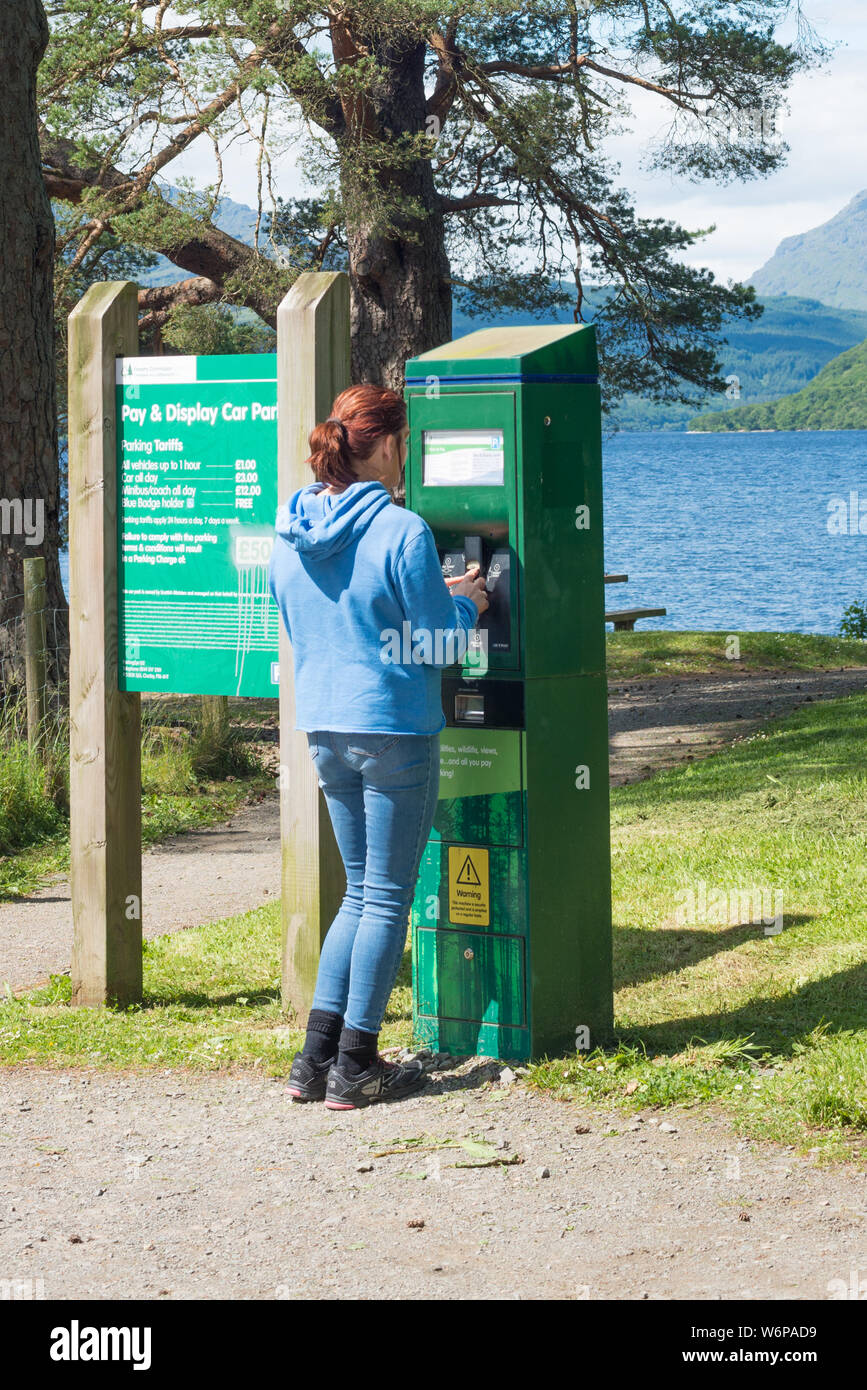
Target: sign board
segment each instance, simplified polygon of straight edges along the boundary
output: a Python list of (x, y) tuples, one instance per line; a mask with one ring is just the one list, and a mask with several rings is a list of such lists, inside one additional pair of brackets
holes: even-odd
[(277, 505), (277, 354), (116, 358), (119, 487), (119, 682), (121, 690), (275, 697), (278, 692), (278, 612), (267, 587)]
[(488, 927), (490, 923), (490, 894), (489, 849), (474, 846), (448, 846), (449, 901), (449, 919), (452, 923)]

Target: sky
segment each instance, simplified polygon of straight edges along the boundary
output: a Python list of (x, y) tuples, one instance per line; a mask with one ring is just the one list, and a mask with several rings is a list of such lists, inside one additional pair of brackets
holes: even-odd
[(744, 279), (765, 263), (783, 238), (826, 222), (867, 185), (864, 131), (867, 124), (867, 0), (805, 0), (804, 12), (825, 42), (838, 44), (825, 65), (796, 77), (789, 90), (789, 114), (782, 113), (776, 125), (791, 149), (785, 167), (766, 178), (722, 187), (706, 182), (695, 184), (641, 171), (642, 141), (662, 124), (648, 109), (632, 136), (617, 143), (623, 182), (634, 193), (641, 215), (670, 218), (691, 229), (716, 224), (717, 230), (683, 256), (690, 263), (710, 266), (719, 280)]
[[(724, 186), (711, 182), (697, 183), (649, 172), (643, 165), (647, 142), (665, 129), (664, 107), (651, 97), (636, 106), (632, 131), (606, 147), (621, 166), (621, 182), (634, 195), (639, 216), (670, 218), (691, 230), (715, 224), (716, 230), (684, 254), (685, 261), (709, 267), (719, 280), (746, 279), (770, 257), (783, 238), (826, 222), (867, 185), (864, 132), (867, 121), (867, 0), (804, 0), (803, 12), (825, 42), (836, 46), (824, 66), (796, 77), (789, 91), (789, 113), (781, 113), (776, 126), (791, 148), (786, 166), (767, 178)], [(223, 193), (235, 201), (256, 206), (256, 163), (251, 147), (240, 142), (225, 153)], [(289, 149), (274, 165), (275, 188), (283, 197), (308, 193)], [(172, 165), (173, 173), (184, 172), (204, 184), (213, 180), (214, 166), (206, 146), (200, 140), (183, 161)]]

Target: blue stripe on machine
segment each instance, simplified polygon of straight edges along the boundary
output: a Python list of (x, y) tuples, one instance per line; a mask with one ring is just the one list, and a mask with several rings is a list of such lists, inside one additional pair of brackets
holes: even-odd
[(441, 384), (511, 384), (544, 383), (598, 384), (598, 374), (552, 373), (529, 374), (513, 373), (478, 375), (444, 376), (432, 370), (424, 375), (406, 375), (406, 385), (422, 384), (434, 376)]

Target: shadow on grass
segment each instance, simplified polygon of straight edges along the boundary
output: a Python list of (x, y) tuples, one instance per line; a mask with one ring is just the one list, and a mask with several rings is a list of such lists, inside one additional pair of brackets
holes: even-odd
[[(614, 965), (615, 989), (630, 987), (675, 974), (723, 951), (734, 949), (750, 941), (764, 939), (763, 923), (747, 922), (714, 929), (703, 929), (687, 926), (664, 929), (646, 929), (616, 927), (614, 937)], [(783, 927), (785, 931), (813, 920), (816, 914), (792, 914), (785, 915)]]
[[(224, 993), (210, 993), (203, 989), (174, 990), (167, 988), (163, 991), (148, 989), (146, 978), (141, 1005), (143, 1010), (165, 1008), (176, 1006), (207, 1010), (223, 1007), (241, 1006), (241, 1000), (249, 1007), (279, 1003), (281, 999), (281, 990), (279, 985), (267, 987), (240, 986), (237, 990)], [(403, 954), (395, 983), (395, 989), (403, 987), (411, 990), (412, 978), (412, 963), (411, 950), (408, 946)], [(388, 1007), (385, 1022), (399, 1022), (411, 1019), (411, 1011), (405, 1012)]]
[[(822, 979), (810, 982), (778, 999), (757, 998), (731, 1011), (719, 1010), (616, 1031), (618, 1041), (644, 1047), (649, 1056), (676, 1054), (696, 1038), (708, 1043), (749, 1036), (755, 1049), (789, 1056), (822, 1023), (832, 1032), (867, 1028), (867, 963), (862, 963)], [(621, 927), (616, 935), (616, 987), (621, 988), (671, 976), (716, 954), (757, 938), (762, 924), (742, 923), (715, 930), (677, 929), (646, 931)], [(145, 994), (142, 1009), (158, 1010), (176, 1005), (205, 1010), (220, 1007), (268, 1005), (280, 1002), (280, 989), (276, 986), (211, 994), (196, 990)], [(498, 1070), (502, 1063), (482, 1061), (472, 1071), (450, 1081), (445, 1089), (470, 1089), (491, 1079), (491, 1068)], [(412, 976), (411, 950), (404, 950), (394, 988), (411, 989)], [(390, 1005), (385, 1018), (390, 1023), (410, 1021), (412, 1011)], [(785, 929), (810, 921), (811, 914), (793, 914), (785, 919)]]
[(850, 1030), (867, 1030), (867, 963), (860, 964), (808, 983), (778, 999), (756, 999), (730, 1011), (716, 1011), (616, 1032), (620, 1041), (644, 1045), (649, 1055), (673, 1054), (680, 1051), (692, 1040), (699, 1038), (706, 1042), (749, 1036), (753, 1047), (785, 1056), (793, 1055), (800, 1043), (820, 1025), (826, 1025), (830, 1034)]
[(224, 994), (209, 994), (203, 991), (171, 991), (163, 993), (144, 990), (141, 1005), (142, 1010), (183, 1006), (191, 1008), (212, 1009), (221, 1007), (267, 1005), (279, 1001), (281, 997), (280, 988), (276, 986), (269, 988), (241, 988), (236, 991)]

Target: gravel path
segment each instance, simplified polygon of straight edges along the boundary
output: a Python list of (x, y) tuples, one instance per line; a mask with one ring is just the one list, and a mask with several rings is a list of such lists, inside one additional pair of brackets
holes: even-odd
[[(214, 828), (176, 836), (146, 850), (142, 857), (143, 935), (147, 938), (211, 922), (258, 907), (280, 894), (279, 803), (276, 793), (237, 811), (230, 821)], [(44, 980), (51, 974), (68, 970), (71, 957), (73, 930), (69, 881), (62, 876), (32, 896), (0, 904), (0, 989), (8, 982), (15, 990)]]
[(686, 676), (609, 682), (610, 765), (612, 786), (634, 781), (681, 762), (701, 758), (755, 729), (769, 719), (788, 715), (803, 704), (867, 690), (867, 667), (803, 673), (748, 673), (720, 676)]
[[(738, 1140), (724, 1120), (706, 1112), (665, 1112), (666, 1133), (649, 1111), (645, 1121), (591, 1112), (496, 1082), (496, 1067), (469, 1063), (461, 1073), (435, 1072), (427, 1093), (403, 1102), (344, 1115), (289, 1103), (284, 1085), (253, 1076), (123, 1075), (21, 1068), (4, 1073), (0, 1185), (0, 1270), (5, 1278), (31, 1280), (44, 1298), (463, 1299), (823, 1299), (867, 1273), (867, 1192), (863, 1171), (821, 1168), (785, 1149)], [(479, 1136), (499, 1147), (505, 1166), (457, 1168), (469, 1155), (457, 1147), (379, 1154), (426, 1135), (428, 1142)]]
[[(613, 786), (633, 781), (685, 760), (699, 758), (754, 729), (770, 717), (782, 715), (811, 700), (836, 697), (867, 688), (867, 667), (814, 673), (655, 678), (612, 683), (609, 694), (610, 768)], [(143, 925), (146, 938), (217, 920), (258, 906), (279, 894), (279, 809), (276, 794), (241, 810), (225, 825), (176, 837), (150, 849), (143, 855)], [(33, 896), (0, 904), (0, 986), (20, 990), (68, 969), (73, 941), (69, 882), (61, 877)]]

